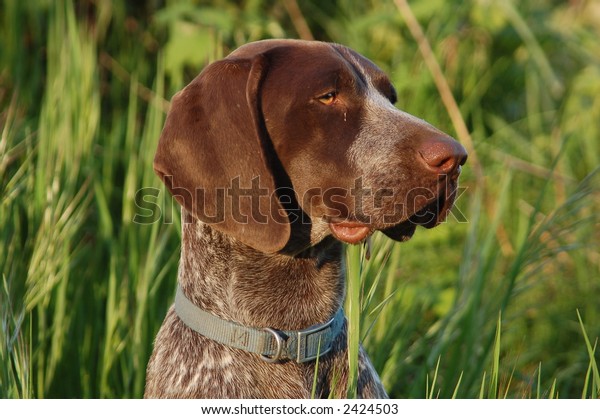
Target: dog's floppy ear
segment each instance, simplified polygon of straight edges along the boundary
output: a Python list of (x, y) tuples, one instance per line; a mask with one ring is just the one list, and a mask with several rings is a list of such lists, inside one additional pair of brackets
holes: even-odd
[(291, 235), (289, 222), (275, 192), (275, 181), (270, 167), (271, 153), (260, 106), (260, 88), (268, 67), (266, 56), (258, 55), (250, 59), (225, 59), (211, 64), (185, 88), (174, 97), (159, 142), (154, 162), (154, 169), (180, 204), (196, 218), (262, 252), (272, 253), (282, 249)]

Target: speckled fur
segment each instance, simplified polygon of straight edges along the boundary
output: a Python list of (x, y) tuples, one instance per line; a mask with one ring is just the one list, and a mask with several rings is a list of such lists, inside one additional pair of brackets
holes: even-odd
[[(328, 320), (336, 311), (343, 301), (344, 287), (341, 265), (341, 247), (339, 242), (327, 240), (299, 256), (269, 255), (262, 254), (220, 233), (188, 216), (183, 231), (183, 244), (179, 281), (186, 295), (197, 305), (223, 318), (255, 327), (276, 327), (283, 330), (301, 329)], [(313, 385), (315, 362), (299, 364), (292, 361), (270, 364), (261, 360), (258, 355), (224, 346), (202, 336), (185, 326), (171, 307), (156, 339), (154, 351), (148, 367), (145, 397), (150, 398), (310, 398)], [(329, 397), (333, 391), (335, 397), (344, 397), (346, 393), (347, 372), (346, 328), (338, 337), (331, 352), (320, 358), (316, 397)], [(387, 397), (378, 377), (365, 354), (361, 350), (358, 395), (364, 398)]]

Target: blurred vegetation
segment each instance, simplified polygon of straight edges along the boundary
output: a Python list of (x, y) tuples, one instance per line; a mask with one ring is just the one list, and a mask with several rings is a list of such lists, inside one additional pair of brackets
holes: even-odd
[(433, 230), (420, 230), (408, 244), (392, 243), (380, 235), (373, 238), (371, 258), (362, 262), (361, 334), (391, 397), (599, 397), (600, 382), (596, 345), (600, 330), (600, 183), (600, 1), (413, 0), (408, 3), (444, 77), (433, 76), (401, 1), (302, 1), (220, 0), (206, 1), (0, 0), (0, 397), (141, 397), (152, 342), (173, 296), (179, 253), (179, 220), (175, 210), (172, 223), (135, 224), (135, 192), (143, 187), (162, 187), (152, 171), (152, 159), (170, 97), (209, 63), (247, 42), (270, 37), (311, 38), (345, 44), (368, 57), (390, 74), (400, 96), (397, 106), (464, 140), (439, 89), (441, 80), (448, 84), (469, 133), (471, 159), (461, 178), (464, 191), (447, 223)]

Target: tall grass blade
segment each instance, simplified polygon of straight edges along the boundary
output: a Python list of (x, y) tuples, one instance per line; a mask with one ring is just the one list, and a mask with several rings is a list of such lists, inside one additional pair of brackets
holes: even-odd
[(317, 350), (317, 357), (315, 361), (315, 364), (313, 374), (314, 374), (313, 379), (311, 393), (311, 399), (315, 399), (316, 395), (318, 379), (319, 370), (320, 352), (321, 343), (321, 339), (319, 337), (319, 340)]
[(552, 385), (549, 392), (548, 397), (550, 399), (558, 398), (558, 393), (556, 390), (557, 379), (556, 378), (552, 381)]
[[(600, 375), (598, 367), (595, 356), (596, 344), (592, 346), (587, 333), (581, 316), (579, 310), (577, 310), (577, 314), (579, 322), (585, 342), (589, 358), (590, 358), (588, 371), (591, 370), (592, 380), (591, 379), (592, 384), (590, 389), (591, 397), (594, 398), (600, 398)], [(586, 387), (589, 380), (586, 376)], [(586, 393), (584, 393), (584, 397), (587, 397)]]
[(540, 362), (538, 369), (537, 379), (536, 394), (536, 399), (540, 399), (541, 397), (541, 383), (542, 369), (542, 365)]
[(440, 363), (441, 358), (438, 358), (438, 359), (434, 373), (431, 383), (431, 385), (428, 390), (427, 393), (427, 397), (428, 399), (432, 399), (434, 398), (434, 394), (435, 388), (437, 382), (438, 374)]
[(356, 398), (357, 394), (358, 368), (358, 362), (360, 346), (360, 325), (361, 303), (360, 295), (361, 287), (361, 271), (363, 252), (363, 247), (358, 245), (353, 246), (347, 246), (346, 250), (347, 272), (347, 283), (348, 289), (346, 309), (347, 309), (348, 329), (348, 362), (349, 366), (347, 396), (349, 398)]
[(458, 394), (459, 388), (460, 390), (460, 386), (462, 379), (463, 376), (462, 371), (461, 373), (458, 380), (453, 392), (451, 399), (456, 399)]
[(499, 312), (496, 327), (496, 333), (494, 342), (493, 359), (490, 387), (488, 390), (488, 398), (495, 399), (499, 397), (499, 379), (500, 359), (501, 337), (501, 333), (502, 317), (501, 312)]
[(485, 392), (486, 376), (487, 371), (483, 371), (483, 375), (481, 380), (481, 384), (478, 398), (483, 400)]

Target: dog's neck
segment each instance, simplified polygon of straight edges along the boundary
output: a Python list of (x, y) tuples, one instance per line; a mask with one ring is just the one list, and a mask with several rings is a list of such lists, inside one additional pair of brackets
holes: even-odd
[(184, 213), (182, 245), (179, 275), (179, 282), (184, 292), (195, 305), (221, 318), (252, 327), (268, 327), (284, 330), (302, 329), (329, 320), (342, 304), (344, 295), (344, 282), (342, 272), (342, 244), (330, 238), (296, 256), (264, 254), (247, 246)]

